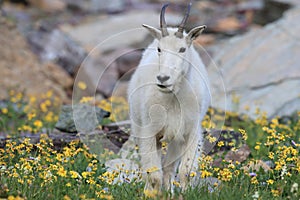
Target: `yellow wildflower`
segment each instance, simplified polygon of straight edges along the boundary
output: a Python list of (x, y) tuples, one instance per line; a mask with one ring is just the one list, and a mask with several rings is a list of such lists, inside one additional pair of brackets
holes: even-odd
[(212, 173), (206, 170), (202, 170), (204, 171), (201, 171), (201, 178), (204, 178), (212, 176)]
[(225, 181), (230, 181), (232, 178), (232, 172), (227, 168), (225, 168), (219, 171), (219, 176), (217, 177), (221, 180), (227, 182)]
[(10, 97), (11, 96), (15, 95), (15, 91), (14, 90), (10, 90), (9, 93)]
[(276, 190), (272, 189), (271, 192), (272, 193), (274, 197), (278, 197), (280, 193), (278, 190)]
[(239, 131), (242, 135), (243, 140), (247, 140), (248, 138), (248, 136), (245, 130), (243, 129), (239, 129)]
[(12, 103), (16, 103), (17, 102), (17, 98), (15, 97), (11, 97), (10, 100)]
[(92, 185), (95, 185), (96, 183), (96, 181), (91, 178), (89, 178), (86, 182)]
[(46, 96), (47, 98), (51, 98), (53, 94), (53, 92), (54, 91), (51, 90), (47, 91)]
[(29, 100), (29, 104), (34, 104), (36, 101), (36, 97), (34, 96), (30, 96)]
[(69, 171), (70, 175), (71, 173), (71, 178), (75, 178), (74, 179), (79, 177), (79, 174), (75, 171)]
[(274, 182), (274, 180), (270, 179), (266, 181), (268, 185), (272, 185)]
[(18, 179), (18, 183), (24, 184), (24, 180), (20, 178)]
[(46, 106), (51, 106), (52, 102), (51, 104), (51, 101), (48, 99), (44, 102)]
[(54, 116), (53, 112), (50, 111), (50, 113), (49, 111), (45, 117), (45, 121), (49, 122), (53, 122), (54, 121), (54, 117), (52, 116)]
[(258, 184), (258, 181), (255, 175), (254, 177), (252, 177), (250, 182), (255, 185)]
[(173, 185), (177, 187), (180, 187), (180, 183), (176, 181), (173, 181)]
[(229, 141), (228, 146), (234, 146), (235, 144), (233, 141), (231, 142), (230, 143)]
[(32, 132), (33, 129), (31, 129), (33, 128), (27, 125), (23, 125), (21, 129), (21, 130), (26, 131)]
[(35, 120), (34, 123), (33, 123), (36, 128), (41, 128), (43, 125), (42, 121), (38, 120)]
[(27, 117), (29, 121), (36, 117), (36, 113), (34, 112), (30, 112), (32, 113), (28, 113), (27, 116)]
[(63, 200), (71, 200), (71, 198), (67, 195), (66, 194), (63, 198)]
[(235, 165), (231, 163), (231, 164), (228, 165), (228, 168), (233, 169), (235, 169)]
[(217, 144), (219, 148), (220, 147), (224, 146), (224, 142), (223, 141), (219, 141)]
[(210, 143), (212, 143), (216, 142), (217, 138), (210, 135), (209, 135), (206, 137)]
[(47, 104), (43, 103), (41, 103), (40, 106), (41, 111), (45, 113), (48, 111)]
[(190, 173), (190, 177), (194, 177), (198, 174), (197, 173), (193, 171)]
[(94, 97), (89, 96), (85, 96), (81, 98), (80, 103), (86, 103), (93, 102), (94, 101)]
[(62, 177), (66, 177), (67, 175), (67, 171), (62, 167), (61, 166), (57, 172), (58, 175)]
[(66, 185), (67, 187), (71, 187), (71, 183), (69, 181)]
[(86, 83), (82, 81), (79, 81), (77, 84), (78, 88), (82, 90), (85, 90), (87, 87)]
[(91, 172), (90, 172), (84, 171), (86, 172), (82, 172), (82, 177), (86, 179), (87, 177), (91, 175)]
[(97, 192), (96, 193), (97, 197), (101, 199), (112, 200), (113, 198), (113, 196), (112, 195), (104, 194), (100, 192), (95, 191)]
[(15, 196), (8, 196), (7, 200), (23, 200), (25, 199), (19, 196), (13, 197)]
[(2, 108), (1, 110), (3, 114), (7, 114), (8, 113), (8, 109), (6, 108)]

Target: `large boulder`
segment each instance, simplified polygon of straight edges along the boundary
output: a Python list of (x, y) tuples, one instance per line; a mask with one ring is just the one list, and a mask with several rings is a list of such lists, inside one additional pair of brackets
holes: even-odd
[[(142, 28), (142, 24), (146, 24), (157, 27), (159, 26), (159, 13), (155, 11), (136, 10), (127, 13), (124, 15), (115, 15), (106, 17), (100, 16), (96, 17), (92, 19), (88, 22), (83, 23), (73, 27), (68, 26), (62, 27), (62, 30), (68, 34), (76, 41), (83, 45), (88, 51), (96, 47), (96, 49), (102, 52), (110, 51), (115, 49), (124, 48), (143, 42), (148, 32)], [(183, 16), (171, 14), (166, 15), (166, 19), (170, 25), (179, 23), (182, 17)], [(140, 46), (143, 48), (146, 46), (144, 44)]]
[[(286, 12), (283, 18), (268, 25), (260, 29), (251, 31), (244, 35), (232, 39), (222, 47), (218, 54), (214, 58), (215, 62), (208, 67), (212, 90), (213, 106), (229, 110), (235, 110), (241, 112), (245, 112), (253, 117), (257, 107), (266, 112), (269, 118), (279, 115), (288, 115), (300, 109), (300, 66), (300, 50), (299, 41), (300, 24), (298, 23), (300, 19), (300, 8), (298, 7)], [(249, 106), (251, 109), (244, 109)], [(230, 100), (233, 98), (235, 103)], [(238, 102), (236, 98), (240, 98)]]
[(55, 62), (67, 71), (71, 76), (75, 75), (79, 67), (85, 58), (86, 57), (86, 53), (84, 49), (69, 38), (69, 37), (59, 30), (54, 28), (49, 24), (44, 22), (41, 26), (34, 29), (26, 33), (27, 39), (34, 53), (38, 55), (40, 59), (44, 62), (50, 61)]
[(63, 105), (61, 108), (59, 119), (56, 124), (55, 128), (63, 132), (76, 133), (81, 131), (88, 132), (94, 131), (96, 127), (100, 124), (101, 124), (103, 118), (106, 118), (110, 116), (110, 113), (98, 107), (89, 105), (87, 104), (75, 104), (73, 105)]
[(103, 0), (64, 0), (70, 7), (74, 7), (85, 12), (96, 12), (103, 11), (114, 12), (118, 12), (123, 11), (126, 7), (126, 1), (118, 0), (109, 0), (111, 1)]
[(21, 36), (14, 26), (8, 24), (5, 18), (0, 19), (0, 41), (1, 45), (0, 52), (0, 86), (1, 84), (0, 93), (0, 99), (7, 98), (7, 90), (12, 89), (20, 91), (26, 91), (27, 94), (32, 95), (39, 95), (51, 90), (53, 91), (54, 95), (58, 97), (64, 101), (68, 100), (65, 90), (71, 87), (73, 81), (63, 69), (52, 63), (46, 63), (42, 64), (38, 59), (31, 51), (27, 44), (25, 39)]

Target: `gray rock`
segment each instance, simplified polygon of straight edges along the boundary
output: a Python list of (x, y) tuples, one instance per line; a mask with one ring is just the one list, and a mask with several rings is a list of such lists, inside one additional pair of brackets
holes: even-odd
[(10, 18), (0, 16), (0, 41), (1, 45), (0, 52), (0, 86), (0, 99), (7, 99), (7, 91), (13, 89), (17, 92), (22, 92), (26, 91), (26, 96), (39, 96), (47, 91), (53, 91), (53, 96), (58, 97), (60, 101), (67, 102), (68, 100), (65, 89), (70, 87), (72, 84), (72, 80), (66, 72), (60, 67), (51, 62), (41, 63), (38, 59), (36, 55), (32, 53), (25, 39), (11, 22)]
[(70, 6), (76, 7), (76, 8), (86, 12), (95, 12), (102, 11), (115, 12), (119, 12), (124, 10), (126, 5), (126, 2), (122, 0), (109, 0), (111, 1), (103, 0), (63, 0)]
[(251, 151), (248, 145), (247, 144), (243, 144), (239, 149), (236, 150), (238, 151), (229, 151), (225, 156), (225, 160), (228, 161), (236, 162), (237, 161), (241, 163), (245, 161), (249, 156), (251, 152)]
[(97, 54), (96, 56), (91, 56), (87, 57), (80, 67), (77, 73), (76, 78), (76, 82), (79, 81), (86, 83), (87, 87), (87, 92), (91, 95), (95, 95), (93, 94), (99, 93), (106, 97), (110, 97), (112, 93), (119, 76), (116, 63), (114, 62), (114, 58), (107, 58), (103, 59), (104, 56), (102, 55)]
[[(144, 40), (144, 39), (148, 33), (145, 29), (142, 28), (142, 24), (146, 24), (157, 27), (159, 26), (159, 13), (154, 11), (139, 10), (135, 10), (127, 13), (124, 15), (117, 15), (105, 17), (101, 16), (97, 17), (89, 21), (74, 27), (69, 27), (64, 30), (67, 33), (75, 40), (81, 44), (88, 49), (93, 49), (94, 47), (101, 52), (105, 52), (116, 49), (128, 47)], [(181, 20), (182, 16), (169, 13), (166, 15), (166, 19), (169, 25), (179, 24)], [(141, 46), (141, 48), (145, 48), (145, 46)]]
[(106, 150), (107, 151), (108, 150), (118, 154), (120, 147), (114, 143), (111, 139), (111, 134), (109, 133), (105, 133), (101, 130), (96, 130), (94, 131), (89, 131), (85, 133), (80, 133), (78, 134), (81, 142), (85, 144), (89, 149), (89, 150), (91, 153), (96, 155), (99, 156), (98, 159), (100, 159), (103, 161), (107, 159), (109, 158), (104, 158), (100, 156), (103, 156)]
[(108, 117), (109, 117), (110, 113), (101, 109), (100, 108), (91, 106), (87, 104), (78, 104), (76, 105), (66, 105), (62, 106), (61, 111), (58, 122), (56, 123), (55, 128), (61, 131), (73, 133), (80, 132), (88, 132), (93, 131), (102, 120), (103, 118)]
[[(269, 118), (279, 115), (289, 115), (300, 109), (299, 93), (300, 83), (300, 69), (299, 65), (300, 61), (300, 48), (299, 37), (300, 25), (298, 22), (300, 19), (300, 8), (298, 7), (287, 12), (282, 19), (270, 24), (259, 30), (255, 30), (239, 37), (231, 39), (213, 59), (218, 66), (217, 68), (213, 62), (208, 68), (212, 91), (212, 106), (248, 114), (252, 117), (255, 117), (255, 110), (258, 106), (262, 111), (266, 111)], [(239, 96), (240, 100), (238, 105), (231, 102), (233, 95)], [(244, 106), (250, 106), (250, 110), (246, 111)]]
[(39, 57), (43, 61), (51, 61), (55, 62), (66, 70), (70, 75), (74, 75), (79, 67), (86, 56), (85, 50), (64, 33), (57, 29), (49, 28), (47, 24), (43, 24), (42, 26), (27, 33), (26, 37), (32, 49)]

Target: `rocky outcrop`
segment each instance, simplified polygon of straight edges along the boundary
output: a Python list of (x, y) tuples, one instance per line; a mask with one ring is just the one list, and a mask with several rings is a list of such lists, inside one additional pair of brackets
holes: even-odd
[(86, 54), (85, 50), (69, 38), (69, 37), (59, 30), (54, 28), (49, 24), (44, 22), (41, 26), (34, 29), (27, 33), (26, 34), (27, 39), (33, 52), (38, 55), (41, 61), (45, 62), (49, 61), (54, 62), (63, 68), (71, 75), (75, 75), (79, 67), (85, 58), (87, 53)]
[[(81, 24), (77, 26), (73, 27), (64, 27), (61, 29), (71, 36), (71, 38), (83, 45), (87, 50), (91, 50), (95, 48), (101, 52), (109, 51), (121, 48), (126, 48), (131, 46), (135, 44), (143, 42), (148, 33), (147, 31), (142, 28), (142, 24), (146, 24), (157, 27), (159, 23), (159, 14), (154, 11), (133, 11), (129, 12), (125, 15), (105, 16), (107, 17), (100, 16), (90, 20), (89, 22)], [(181, 15), (168, 14), (167, 20), (170, 25), (179, 23), (181, 19)], [(144, 48), (146, 45), (143, 44), (139, 47)]]
[(0, 52), (0, 86), (1, 84), (0, 93), (0, 98), (6, 98), (8, 89), (14, 89), (20, 91), (24, 91), (30, 95), (39, 95), (48, 91), (48, 90), (52, 90), (55, 96), (59, 97), (66, 102), (68, 98), (65, 91), (66, 89), (71, 87), (72, 83), (72, 80), (66, 72), (58, 66), (52, 63), (46, 63), (42, 64), (38, 59), (31, 51), (28, 46), (25, 39), (22, 37), (13, 25), (8, 25), (8, 24), (3, 17), (0, 22), (1, 29), (0, 30), (0, 41), (1, 45)]
[[(244, 35), (231, 39), (214, 58), (215, 63), (210, 65), (208, 69), (209, 71), (212, 89), (212, 100), (214, 106), (229, 110), (235, 110), (239, 112), (245, 112), (254, 118), (256, 106), (266, 112), (268, 117), (273, 117), (277, 115), (288, 115), (300, 109), (300, 66), (300, 48), (299, 37), (300, 25), (298, 22), (300, 19), (300, 8), (297, 7), (285, 13), (283, 18), (264, 27), (262, 29), (254, 30)], [(230, 100), (234, 98), (234, 103)], [(250, 110), (246, 109), (249, 105)]]
[(83, 81), (88, 86), (86, 91), (89, 95), (93, 95), (99, 93), (105, 97), (113, 95), (126, 97), (127, 89), (127, 83), (136, 66), (137, 66), (143, 52), (136, 50), (127, 48), (123, 49), (116, 50), (108, 55), (104, 55), (97, 52), (89, 54), (80, 67), (77, 73), (75, 82)]
[(118, 0), (109, 0), (111, 1), (103, 0), (64, 0), (69, 6), (74, 7), (85, 12), (96, 12), (103, 11), (114, 12), (118, 12), (123, 11), (126, 7), (126, 1)]

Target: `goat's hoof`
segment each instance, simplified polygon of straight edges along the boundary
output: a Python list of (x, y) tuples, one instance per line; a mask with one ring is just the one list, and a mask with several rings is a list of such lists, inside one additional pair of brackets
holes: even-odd
[(160, 191), (162, 186), (162, 173), (158, 171), (154, 172), (149, 173), (151, 174), (147, 174), (147, 179), (145, 187), (145, 190), (149, 190), (150, 191), (155, 190)]

